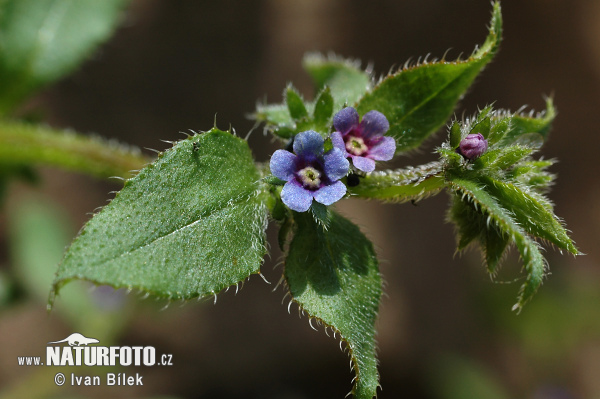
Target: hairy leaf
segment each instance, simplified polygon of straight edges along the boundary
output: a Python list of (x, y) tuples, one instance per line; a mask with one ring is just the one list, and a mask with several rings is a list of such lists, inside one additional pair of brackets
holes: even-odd
[(510, 124), (510, 129), (502, 140), (502, 145), (510, 144), (515, 141), (518, 137), (528, 133), (537, 133), (541, 135), (544, 140), (546, 139), (551, 127), (551, 125), (556, 115), (556, 111), (551, 98), (546, 100), (546, 110), (536, 115), (532, 113), (529, 115), (525, 115), (517, 114), (511, 117)]
[(508, 168), (528, 157), (533, 151), (532, 149), (521, 146), (511, 146), (502, 148), (489, 150), (474, 162), (477, 167), (484, 168), (492, 171), (497, 170), (504, 172)]
[[(485, 239), (496, 239), (496, 242), (490, 243), (483, 242), (486, 248), (491, 248), (494, 252), (494, 256), (499, 258), (496, 247), (507, 246), (501, 242), (507, 237), (515, 244), (521, 255), (527, 275), (526, 281), (521, 288), (518, 301), (512, 309), (519, 310), (533, 296), (541, 284), (546, 270), (546, 262), (541, 253), (538, 244), (529, 237), (526, 232), (515, 219), (510, 211), (506, 209), (478, 183), (463, 179), (456, 178), (449, 182), (450, 189), (458, 196), (458, 200), (462, 202), (480, 215), (476, 222), (481, 225), (484, 220), (487, 229), (493, 228), (497, 229), (498, 233), (490, 234), (485, 233)], [(469, 222), (455, 219), (459, 214), (451, 212), (449, 216), (450, 220), (458, 225), (459, 245), (463, 245), (469, 240), (460, 236), (461, 232), (466, 231), (472, 236), (474, 229), (470, 227), (465, 229)], [(495, 266), (489, 268), (494, 270)]]
[(544, 197), (534, 192), (530, 193), (524, 192), (520, 187), (516, 185), (486, 178), (486, 190), (498, 200), (506, 209), (512, 213), (515, 219), (528, 234), (547, 240), (551, 242), (560, 248), (565, 249), (573, 254), (579, 254), (579, 252), (568, 235), (564, 227), (558, 219), (552, 212), (552, 206)]
[(448, 219), (456, 224), (457, 234), (457, 244), (458, 250), (462, 250), (475, 240), (479, 240), (480, 244), (485, 256), (485, 261), (488, 271), (491, 275), (495, 275), (497, 269), (510, 241), (508, 236), (498, 229), (497, 225), (492, 223), (488, 223), (489, 218), (485, 214), (476, 211), (472, 205), (464, 201), (458, 196), (454, 195), (452, 198), (452, 205), (449, 211)]
[(293, 126), (293, 121), (288, 108), (287, 104), (257, 104), (257, 112), (251, 116), (258, 121), (267, 123), (268, 125), (283, 126)]
[(334, 100), (331, 94), (331, 91), (329, 87), (325, 87), (319, 94), (315, 102), (315, 106), (313, 116), (315, 126), (317, 126), (317, 131), (328, 132), (330, 128), (333, 115), (334, 104)]
[(445, 61), (425, 63), (404, 69), (397, 73), (387, 77), (361, 99), (358, 104), (358, 111), (362, 115), (371, 110), (378, 110), (386, 116), (391, 124), (388, 134), (397, 140), (397, 152), (403, 152), (416, 148), (431, 134), (441, 127), (450, 116), (457, 102), (469, 87), (479, 73), (490, 61), (498, 49), (501, 37), (502, 23), (499, 3), (495, 2), (488, 37), (484, 43), (469, 59), (452, 62)]
[(371, 86), (371, 78), (368, 73), (360, 69), (360, 63), (355, 61), (348, 60), (335, 56), (324, 57), (322, 54), (310, 53), (305, 56), (303, 60), (303, 66), (313, 79), (317, 90), (321, 90), (323, 87), (328, 86), (334, 99), (334, 108), (336, 111), (342, 108), (346, 104), (350, 106), (354, 105)]
[(377, 364), (374, 337), (374, 326), (378, 310), (381, 293), (381, 280), (378, 269), (378, 264), (372, 244), (360, 231), (358, 227), (338, 214), (331, 212), (329, 227), (326, 231), (316, 223), (311, 215), (297, 213), (293, 214), (297, 224), (297, 231), (291, 243), (285, 266), (285, 277), (293, 299), (310, 315), (339, 333), (349, 348), (356, 375), (355, 385), (353, 389), (354, 396), (359, 399), (370, 399), (375, 395), (378, 384)]
[(128, 0), (5, 0), (0, 2), (0, 88), (0, 113), (5, 113), (36, 89), (61, 77), (73, 70), (96, 46), (110, 36)]
[(174, 299), (185, 299), (213, 294), (258, 272), (265, 251), (264, 244), (267, 213), (266, 200), (267, 194), (258, 183), (260, 177), (246, 142), (227, 133), (214, 129), (209, 132), (189, 137), (163, 153), (157, 161), (145, 168), (135, 177), (128, 181), (112, 202), (90, 220), (68, 250), (58, 270), (54, 286), (55, 291), (71, 279), (84, 279), (99, 284), (131, 288)]
[(551, 160), (539, 160), (537, 161), (527, 161), (523, 162), (511, 169), (509, 174), (509, 178), (513, 178), (518, 182), (539, 192), (547, 191), (555, 176), (545, 170), (555, 162)]
[(289, 86), (286, 90), (286, 102), (289, 112), (290, 116), (295, 120), (299, 120), (308, 116), (308, 112), (307, 111), (303, 100), (298, 93), (293, 87)]

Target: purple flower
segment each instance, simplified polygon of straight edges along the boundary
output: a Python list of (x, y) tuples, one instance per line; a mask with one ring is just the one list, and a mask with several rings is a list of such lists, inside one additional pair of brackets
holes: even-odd
[(324, 140), (319, 133), (311, 130), (296, 134), (293, 145), (294, 154), (285, 150), (277, 150), (272, 156), (270, 162), (270, 168), (273, 175), (282, 180), (287, 181), (281, 192), (281, 200), (291, 209), (298, 212), (306, 212), (310, 207), (314, 198), (318, 202), (326, 205), (330, 205), (342, 198), (346, 192), (346, 186), (339, 180), (346, 175), (349, 169), (349, 162), (344, 156), (343, 152), (336, 148), (324, 154)]
[(333, 124), (336, 131), (331, 134), (331, 139), (335, 148), (339, 148), (347, 157), (351, 158), (354, 166), (358, 169), (364, 172), (372, 172), (375, 168), (375, 161), (386, 161), (392, 159), (395, 153), (396, 145), (394, 138), (383, 136), (389, 129), (389, 123), (386, 117), (380, 112), (373, 110), (366, 113), (359, 123), (359, 113), (352, 107), (347, 107), (338, 112), (333, 119)]
[(459, 145), (458, 152), (465, 158), (471, 160), (475, 159), (479, 157), (487, 150), (488, 146), (488, 142), (480, 132), (475, 134), (469, 134), (461, 141)]

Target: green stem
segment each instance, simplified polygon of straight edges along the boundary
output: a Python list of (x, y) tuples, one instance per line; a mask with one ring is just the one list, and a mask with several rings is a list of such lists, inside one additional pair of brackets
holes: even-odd
[(431, 163), (415, 167), (393, 170), (374, 172), (361, 179), (359, 185), (352, 187), (348, 187), (348, 192), (352, 195), (364, 198), (377, 199), (387, 202), (405, 202), (411, 200), (418, 200), (439, 193), (444, 186), (445, 182), (443, 171), (443, 167), (441, 162), (431, 162)]
[(45, 165), (88, 174), (100, 178), (116, 177), (129, 178), (137, 171), (153, 160), (142, 154), (139, 149), (96, 137), (84, 136), (68, 130), (58, 130), (47, 127), (19, 122), (3, 120), (0, 124), (0, 164), (17, 165)]

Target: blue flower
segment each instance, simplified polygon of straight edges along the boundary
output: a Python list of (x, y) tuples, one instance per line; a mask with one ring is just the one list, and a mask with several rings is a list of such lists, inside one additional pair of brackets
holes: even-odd
[(347, 107), (338, 112), (334, 117), (333, 124), (336, 131), (331, 134), (331, 139), (334, 146), (344, 152), (345, 156), (351, 158), (354, 166), (358, 169), (364, 172), (372, 172), (375, 168), (375, 161), (384, 161), (391, 160), (395, 154), (396, 144), (394, 138), (383, 136), (389, 129), (389, 123), (385, 115), (377, 111), (373, 110), (366, 113), (359, 123), (359, 113), (353, 107)]
[(270, 167), (272, 174), (278, 178), (287, 182), (281, 192), (281, 200), (291, 209), (298, 212), (306, 212), (310, 207), (313, 200), (325, 205), (330, 205), (342, 198), (346, 192), (346, 186), (339, 180), (346, 175), (349, 169), (349, 163), (343, 152), (336, 148), (324, 154), (324, 140), (319, 133), (309, 130), (295, 135), (293, 146), (294, 153), (284, 150), (278, 150), (271, 156)]

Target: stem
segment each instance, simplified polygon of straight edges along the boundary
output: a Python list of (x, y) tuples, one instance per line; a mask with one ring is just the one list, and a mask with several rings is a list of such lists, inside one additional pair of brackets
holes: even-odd
[(433, 162), (417, 167), (410, 167), (402, 169), (374, 172), (361, 179), (359, 185), (352, 187), (348, 187), (348, 192), (353, 195), (364, 198), (369, 198), (382, 200), (388, 202), (405, 202), (411, 200), (419, 200), (439, 193), (444, 186), (445, 182), (443, 171), (443, 164), (440, 162)]
[(0, 163), (4, 164), (31, 165), (48, 165), (72, 171), (84, 173), (101, 178), (106, 178), (116, 176), (124, 178), (132, 177), (135, 171), (140, 169), (153, 160), (142, 154), (138, 148), (124, 145), (115, 141), (81, 135), (69, 130), (58, 130), (43, 126), (4, 120), (0, 124)]

